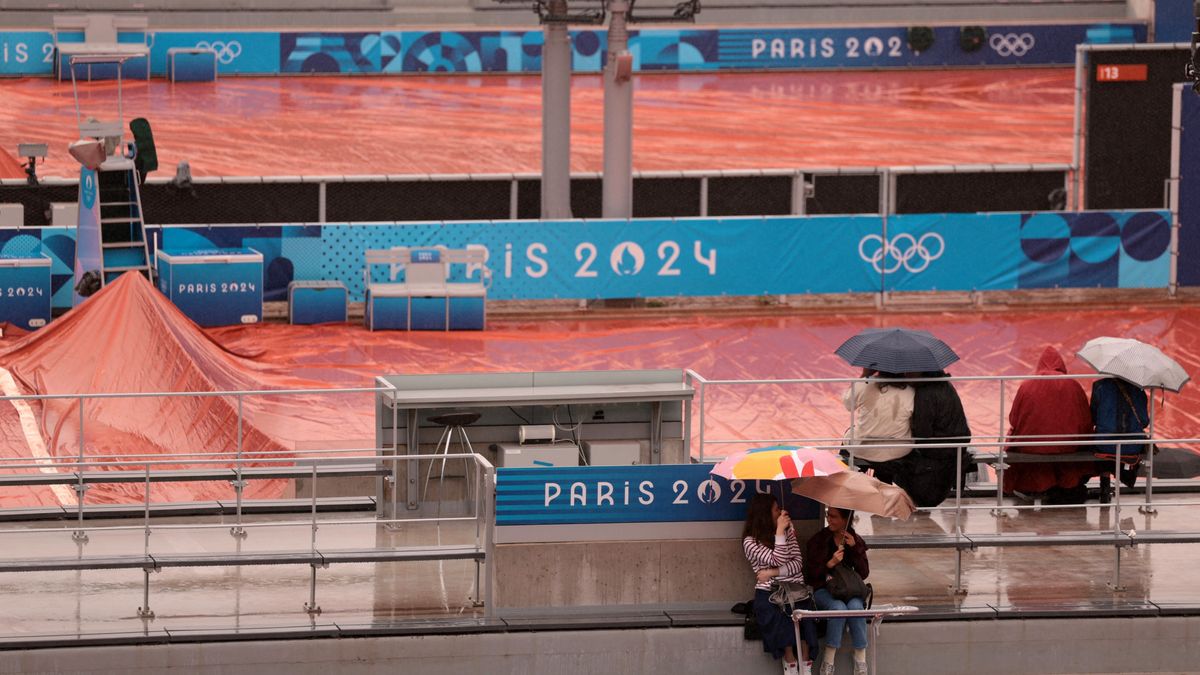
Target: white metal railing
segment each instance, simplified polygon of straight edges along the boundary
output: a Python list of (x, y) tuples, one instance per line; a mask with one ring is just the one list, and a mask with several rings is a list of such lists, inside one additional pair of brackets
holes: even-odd
[[(86, 426), (85, 403), (90, 400), (155, 398), (188, 398), (231, 397), (236, 400), (237, 411), (235, 449), (234, 458), (238, 474), (234, 484), (238, 521), (241, 517), (244, 483), (241, 478), (241, 461), (245, 453), (244, 442), (245, 411), (244, 404), (246, 397), (364, 394), (375, 394), (390, 388), (360, 387), (356, 388), (339, 388), (240, 390), (197, 392), (149, 392), (127, 393), (57, 394), (41, 394), (0, 396), (0, 402), (71, 400), (76, 401), (78, 409), (78, 445), (77, 464), (82, 465), (86, 463)], [(83, 522), (83, 506), (88, 488), (80, 471), (79, 481), (76, 486), (79, 524)], [(262, 452), (256, 449), (253, 454), (257, 455)]]
[[(474, 549), (480, 554), (475, 560), (474, 601), (490, 614), (493, 608), (494, 517), (492, 510), (495, 492), (495, 467), (481, 455), (470, 453), (445, 453), (405, 455), (385, 455), (382, 449), (365, 449), (292, 451), (290, 457), (231, 457), (222, 453), (189, 453), (187, 464), (202, 472), (204, 467), (232, 468), (238, 482), (244, 483), (242, 471), (249, 465), (310, 469), (304, 477), (312, 480), (308, 524), (310, 531), (309, 552), (316, 557), (319, 553), (317, 532), (321, 526), (363, 525), (390, 527), (422, 523), (475, 522)], [(318, 519), (318, 487), (322, 467), (347, 465), (347, 455), (354, 455), (363, 465), (390, 466), (389, 481), (398, 485), (399, 463), (414, 460), (466, 460), (475, 469), (467, 471), (464, 480), (474, 482), (473, 498), (465, 516), (440, 516), (417, 518), (382, 518), (373, 513), (368, 517)], [(292, 514), (272, 520), (248, 523), (242, 519), (240, 486), (236, 486), (239, 499), (235, 525), (231, 529), (228, 523), (152, 524), (151, 486), (161, 469), (180, 465), (180, 457), (159, 455), (157, 459), (94, 460), (80, 459), (32, 462), (25, 458), (1, 458), (0, 469), (7, 471), (78, 472), (81, 480), (85, 470), (96, 470), (88, 476), (92, 482), (103, 483), (105, 476), (124, 479), (139, 468), (144, 478), (144, 495), (141, 525), (84, 525), (82, 518), (70, 535), (78, 547), (78, 554), (69, 557), (79, 568), (88, 569), (88, 559), (83, 555), (90, 533), (143, 531), (142, 551), (137, 556), (148, 561), (153, 559), (151, 536), (154, 531), (227, 529), (239, 540), (248, 536), (246, 529), (293, 528), (303, 523)], [(65, 528), (45, 527), (0, 527), (0, 537), (35, 534), (66, 534)], [(154, 617), (149, 605), (150, 574), (158, 568), (148, 562), (144, 568), (143, 603), (137, 614), (145, 619)], [(240, 566), (246, 558), (239, 553), (205, 554), (205, 564)], [(53, 570), (56, 559), (0, 559), (0, 572), (6, 563), (36, 569), (39, 564)], [(308, 599), (303, 608), (310, 613), (321, 613), (316, 601), (317, 564), (312, 563)], [(439, 528), (438, 544), (421, 548), (423, 559), (439, 560), (439, 549), (447, 560), (457, 548), (441, 545)], [(296, 552), (256, 548), (254, 556), (269, 556)], [(393, 553), (396, 560), (404, 560), (404, 551), (375, 545), (374, 550)], [(228, 479), (196, 475), (194, 482), (223, 481)], [(107, 555), (95, 565), (97, 569), (110, 566), (112, 556)], [(338, 455), (333, 457), (304, 456), (331, 453)], [(284, 558), (277, 564), (288, 564)]]
[(912, 614), (919, 611), (918, 607), (910, 606), (880, 605), (867, 609), (855, 610), (851, 609), (843, 610), (814, 610), (794, 609), (791, 616), (795, 633), (795, 645), (801, 645), (800, 622), (805, 619), (856, 618), (870, 619), (871, 634), (868, 642), (869, 652), (869, 673), (877, 673), (876, 664), (877, 644), (882, 621), (885, 617)]
[[(956, 452), (954, 505), (918, 509), (926, 512), (953, 511), (955, 539), (966, 540), (969, 535), (962, 530), (963, 513), (971, 510), (986, 509), (998, 517), (1005, 517), (1010, 510), (1113, 508), (1112, 530), (1098, 530), (1097, 534), (1111, 535), (1115, 552), (1111, 588), (1123, 591), (1120, 579), (1120, 549), (1133, 543), (1133, 531), (1122, 531), (1120, 517), (1122, 502), (1121, 481), (1113, 481), (1115, 493), (1111, 504), (1090, 504), (1057, 506), (1005, 504), (1002, 490), (1007, 449), (1028, 446), (1114, 446), (1113, 475), (1119, 477), (1121, 464), (1121, 446), (1131, 438), (1140, 442), (1147, 436), (1115, 434), (1100, 438), (1068, 436), (1060, 440), (1047, 440), (1042, 434), (1027, 440), (1006, 434), (1006, 382), (1034, 380), (1094, 380), (1110, 376), (1102, 374), (1033, 375), (1007, 376), (955, 376), (940, 378), (906, 378), (894, 380), (875, 378), (828, 378), (729, 380), (709, 379), (688, 368), (684, 378), (697, 391), (690, 405), (699, 409), (689, 415), (698, 422), (695, 433), (698, 437), (697, 460), (703, 463), (720, 461), (720, 457), (708, 457), (706, 445), (749, 446), (794, 443), (820, 449), (846, 451), (853, 471), (855, 450), (879, 446), (859, 442), (853, 431), (856, 427), (854, 411), (850, 409), (850, 441), (845, 436), (817, 438), (710, 438), (706, 436), (706, 396), (708, 388), (724, 386), (735, 387), (790, 384), (807, 386), (875, 382), (997, 382), (999, 386), (999, 425), (996, 435), (976, 435), (962, 439), (940, 439), (935, 442), (888, 440), (889, 447), (953, 450), (964, 448), (996, 448), (997, 482), (983, 485), (995, 487), (996, 505), (968, 505), (963, 503), (963, 452)], [(1147, 452), (1145, 499), (1138, 510), (1148, 516), (1157, 513), (1157, 507), (1186, 507), (1196, 505), (1191, 502), (1153, 500), (1153, 470), (1154, 452)], [(1200, 438), (1161, 438), (1154, 433), (1154, 396), (1149, 396), (1149, 425), (1146, 443), (1166, 443), (1200, 448)], [(954, 591), (962, 593), (962, 548), (957, 547)], [(1055, 537), (1051, 535), (1045, 538), (1047, 547), (1055, 544)], [(691, 440), (691, 429), (686, 437)]]

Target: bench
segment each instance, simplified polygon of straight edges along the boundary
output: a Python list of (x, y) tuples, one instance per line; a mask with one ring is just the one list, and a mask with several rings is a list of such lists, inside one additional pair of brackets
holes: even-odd
[[(1105, 464), (1111, 464), (1111, 460), (1100, 458), (1091, 452), (1078, 452), (1058, 454), (1043, 454), (1009, 451), (1002, 454), (995, 452), (973, 452), (974, 461), (998, 469), (998, 493), (1003, 494), (1003, 470), (1006, 466), (1014, 464), (1032, 464), (1078, 462), (1087, 462), (1096, 464), (1099, 472), (1100, 490), (1099, 498), (1101, 503), (1110, 503), (1112, 491), (1111, 474), (1104, 472), (1102, 468)], [(1044, 495), (1016, 493), (1019, 497), (1024, 497), (1039, 505)]]
[[(486, 265), (489, 251), (483, 246), (468, 245), (466, 249), (449, 249), (443, 246), (423, 248), (396, 247), (389, 249), (366, 251), (364, 274), (365, 303), (364, 322), (368, 329), (417, 330), (484, 330), (486, 322), (486, 287), (491, 274)], [(372, 268), (381, 265), (387, 266), (386, 282), (373, 282)], [(401, 273), (405, 276), (403, 281), (396, 281)]]

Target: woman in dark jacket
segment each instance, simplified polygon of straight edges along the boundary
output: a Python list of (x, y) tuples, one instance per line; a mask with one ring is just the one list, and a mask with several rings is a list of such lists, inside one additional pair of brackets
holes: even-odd
[[(1090, 408), (1095, 427), (1095, 432), (1097, 440), (1113, 440), (1133, 438), (1134, 442), (1121, 444), (1122, 467), (1119, 476), (1122, 483), (1131, 488), (1134, 486), (1141, 467), (1141, 458), (1148, 448), (1143, 434), (1149, 423), (1148, 399), (1144, 389), (1120, 378), (1110, 377), (1093, 381)], [(1114, 457), (1117, 451), (1117, 445), (1096, 445), (1096, 454), (1101, 457)], [(1109, 467), (1102, 465), (1102, 472)]]
[[(865, 580), (870, 572), (867, 554), (867, 546), (862, 538), (855, 533), (852, 526), (853, 511), (830, 506), (826, 512), (827, 527), (814, 534), (808, 542), (804, 559), (804, 577), (813, 590), (813, 596), (819, 610), (864, 609), (865, 598), (854, 598), (844, 601), (833, 598), (827, 587), (830, 571), (840, 564), (850, 566)], [(866, 618), (830, 618), (827, 625), (826, 643), (820, 675), (833, 675), (836, 653), (840, 646), (845, 626), (849, 624), (854, 650), (854, 675), (867, 675), (866, 650), (868, 643)]]
[[(970, 442), (971, 432), (961, 401), (953, 384), (947, 380), (916, 382), (911, 428), (914, 443), (943, 443), (961, 441), (965, 446)], [(909, 455), (907, 470), (897, 477), (896, 484), (905, 489), (918, 507), (935, 507), (946, 499), (957, 483), (956, 468), (958, 464), (957, 453), (963, 453), (962, 466), (965, 474), (970, 460), (963, 448), (917, 448)], [(921, 378), (949, 378), (945, 371), (918, 373)]]

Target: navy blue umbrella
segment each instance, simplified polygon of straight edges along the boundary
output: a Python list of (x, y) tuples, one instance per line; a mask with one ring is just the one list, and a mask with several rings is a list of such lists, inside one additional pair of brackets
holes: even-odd
[(852, 337), (838, 347), (835, 353), (852, 365), (894, 374), (939, 371), (960, 359), (951, 348), (939, 339), (927, 332), (900, 328), (876, 329), (869, 328)]

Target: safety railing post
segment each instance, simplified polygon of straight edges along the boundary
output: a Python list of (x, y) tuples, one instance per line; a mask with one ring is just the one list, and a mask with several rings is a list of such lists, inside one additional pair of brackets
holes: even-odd
[(1116, 450), (1114, 464), (1113, 487), (1113, 499), (1114, 515), (1113, 519), (1114, 551), (1113, 581), (1108, 585), (1113, 592), (1123, 592), (1127, 589), (1121, 584), (1120, 576), (1121, 560), (1121, 537), (1123, 533), (1121, 529), (1120, 516), (1121, 483), (1120, 478), (1122, 446), (1120, 442), (1115, 444)]
[(1148, 418), (1149, 440), (1145, 447), (1146, 460), (1145, 501), (1138, 511), (1146, 515), (1155, 515), (1158, 511), (1154, 508), (1153, 501), (1154, 460), (1155, 448), (1153, 441), (1155, 421), (1154, 389), (1150, 389)]
[(85, 496), (90, 486), (84, 483), (85, 441), (85, 422), (84, 407), (85, 397), (79, 396), (78, 401), (79, 420), (78, 439), (78, 457), (76, 469), (78, 481), (74, 487), (77, 497), (77, 529), (72, 532), (72, 539), (77, 543), (84, 544), (88, 543), (89, 538), (83, 526)]
[(699, 402), (698, 423), (699, 427), (698, 436), (698, 441), (699, 447), (698, 454), (700, 463), (704, 463), (705, 459), (705, 395), (708, 383), (701, 381), (699, 391)]
[(242, 524), (243, 510), (243, 494), (246, 483), (243, 479), (243, 412), (244, 408), (243, 404), (244, 398), (240, 392), (237, 396), (237, 425), (236, 454), (234, 474), (234, 479), (231, 483), (235, 491), (236, 504), (235, 525), (229, 530), (232, 537), (243, 538), (248, 534)]
[(1005, 424), (1005, 380), (1000, 380), (999, 389), (999, 418), (997, 456), (998, 456), (997, 465), (996, 506), (992, 514), (1000, 518), (1008, 515), (1003, 510), (1003, 494), (1004, 476), (1006, 465), (1006, 449), (1004, 443), (1006, 439)]
[[(151, 531), (150, 526), (150, 489), (151, 485), (150, 476), (150, 463), (145, 463), (145, 472), (144, 525), (144, 556), (148, 561), (150, 558), (149, 543)], [(149, 596), (150, 574), (157, 568), (149, 564), (143, 567), (144, 578), (143, 593), (143, 604), (137, 609), (137, 615), (143, 619), (153, 619), (155, 615), (149, 604)]]
[(955, 510), (954, 514), (955, 522), (956, 557), (954, 586), (952, 592), (957, 595), (966, 595), (966, 590), (962, 584), (962, 548), (958, 545), (963, 533), (961, 522), (963, 482), (963, 447), (955, 448), (956, 456), (956, 483)]
[(318, 525), (317, 524), (317, 462), (312, 459), (311, 492), (311, 540), (310, 551), (314, 558), (310, 565), (311, 569), (309, 595), (309, 601), (304, 604), (304, 610), (310, 614), (321, 614), (321, 609), (316, 600), (317, 568), (327, 566), (323, 563), (316, 560), (318, 553), (316, 547)]
[(486, 493), (483, 506), (485, 519), (484, 528), (485, 543), (484, 552), (484, 562), (485, 566), (484, 587), (485, 616), (493, 616), (495, 607), (494, 598), (495, 549), (495, 520), (494, 509), (496, 489), (496, 478), (495, 467), (489, 464), (485, 469)]

